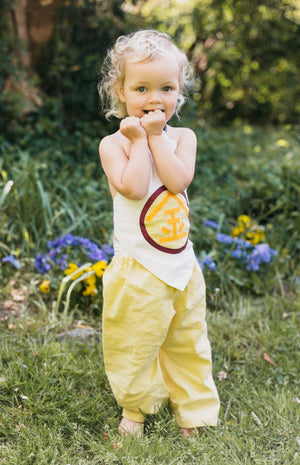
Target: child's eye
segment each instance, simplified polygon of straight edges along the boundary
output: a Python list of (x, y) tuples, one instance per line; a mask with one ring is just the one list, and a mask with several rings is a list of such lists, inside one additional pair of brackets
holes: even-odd
[(141, 86), (137, 88), (137, 91), (140, 92), (145, 92), (146, 91), (146, 87), (145, 86)]
[(168, 92), (172, 90), (171, 86), (164, 86), (163, 89), (164, 92)]

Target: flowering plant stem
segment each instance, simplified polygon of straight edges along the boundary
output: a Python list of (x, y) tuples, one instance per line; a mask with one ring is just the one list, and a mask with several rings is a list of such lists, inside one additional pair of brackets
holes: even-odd
[(93, 270), (88, 271), (90, 272), (85, 273), (81, 276), (74, 280), (74, 281), (70, 286), (67, 292), (65, 305), (64, 307), (63, 314), (62, 316), (64, 322), (66, 319), (70, 303), (71, 294), (75, 286), (80, 282), (84, 280), (93, 274), (95, 274), (95, 271)]
[[(56, 315), (58, 315), (58, 312), (63, 293), (64, 293), (65, 287), (66, 285), (69, 281), (74, 279), (74, 276), (78, 275), (78, 274), (91, 266), (91, 263), (86, 263), (74, 271), (74, 272), (67, 276), (62, 279), (58, 294), (57, 300), (54, 309)], [(83, 275), (76, 279), (75, 279), (74, 283), (70, 286), (71, 290), (71, 291), (68, 298), (68, 293), (67, 295), (67, 299), (65, 305), (63, 314), (64, 316), (65, 317), (68, 310), (70, 297), (72, 290), (79, 281), (81, 281), (92, 274), (92, 272), (90, 272)]]

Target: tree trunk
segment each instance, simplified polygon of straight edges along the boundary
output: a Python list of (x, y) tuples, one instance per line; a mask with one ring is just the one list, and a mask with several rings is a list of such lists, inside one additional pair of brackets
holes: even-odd
[(20, 106), (19, 110), (21, 115), (25, 115), (35, 110), (43, 104), (39, 87), (35, 82), (37, 81), (34, 71), (35, 65), (39, 59), (42, 47), (47, 43), (52, 36), (55, 24), (55, 18), (54, 13), (56, 8), (60, 6), (62, 0), (15, 0), (9, 11), (9, 26), (12, 34), (21, 44), (17, 50), (15, 58), (16, 62), (21, 63), (21, 67), (16, 66), (17, 72), (7, 78), (4, 89), (5, 93), (12, 93), (18, 96), (20, 101)]

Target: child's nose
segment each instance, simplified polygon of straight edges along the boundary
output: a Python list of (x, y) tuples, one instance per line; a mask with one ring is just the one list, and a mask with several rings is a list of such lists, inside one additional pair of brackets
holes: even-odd
[(159, 102), (161, 102), (162, 98), (161, 97), (161, 93), (158, 91), (153, 91), (150, 96), (150, 102), (154, 103)]

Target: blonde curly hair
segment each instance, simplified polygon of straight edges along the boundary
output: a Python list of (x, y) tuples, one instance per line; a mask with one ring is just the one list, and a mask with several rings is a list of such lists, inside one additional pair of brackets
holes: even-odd
[(125, 36), (120, 36), (116, 41), (115, 45), (108, 51), (101, 70), (101, 77), (98, 86), (98, 90), (107, 120), (112, 116), (119, 118), (126, 116), (126, 105), (119, 100), (118, 90), (123, 84), (125, 76), (125, 65), (128, 60), (134, 62), (148, 62), (155, 59), (163, 57), (169, 57), (171, 53), (176, 58), (180, 71), (179, 76), (180, 92), (177, 104), (176, 111), (177, 115), (185, 100), (185, 93), (193, 82), (193, 74), (192, 69), (185, 54), (173, 44), (169, 35), (155, 30), (141, 30)]

